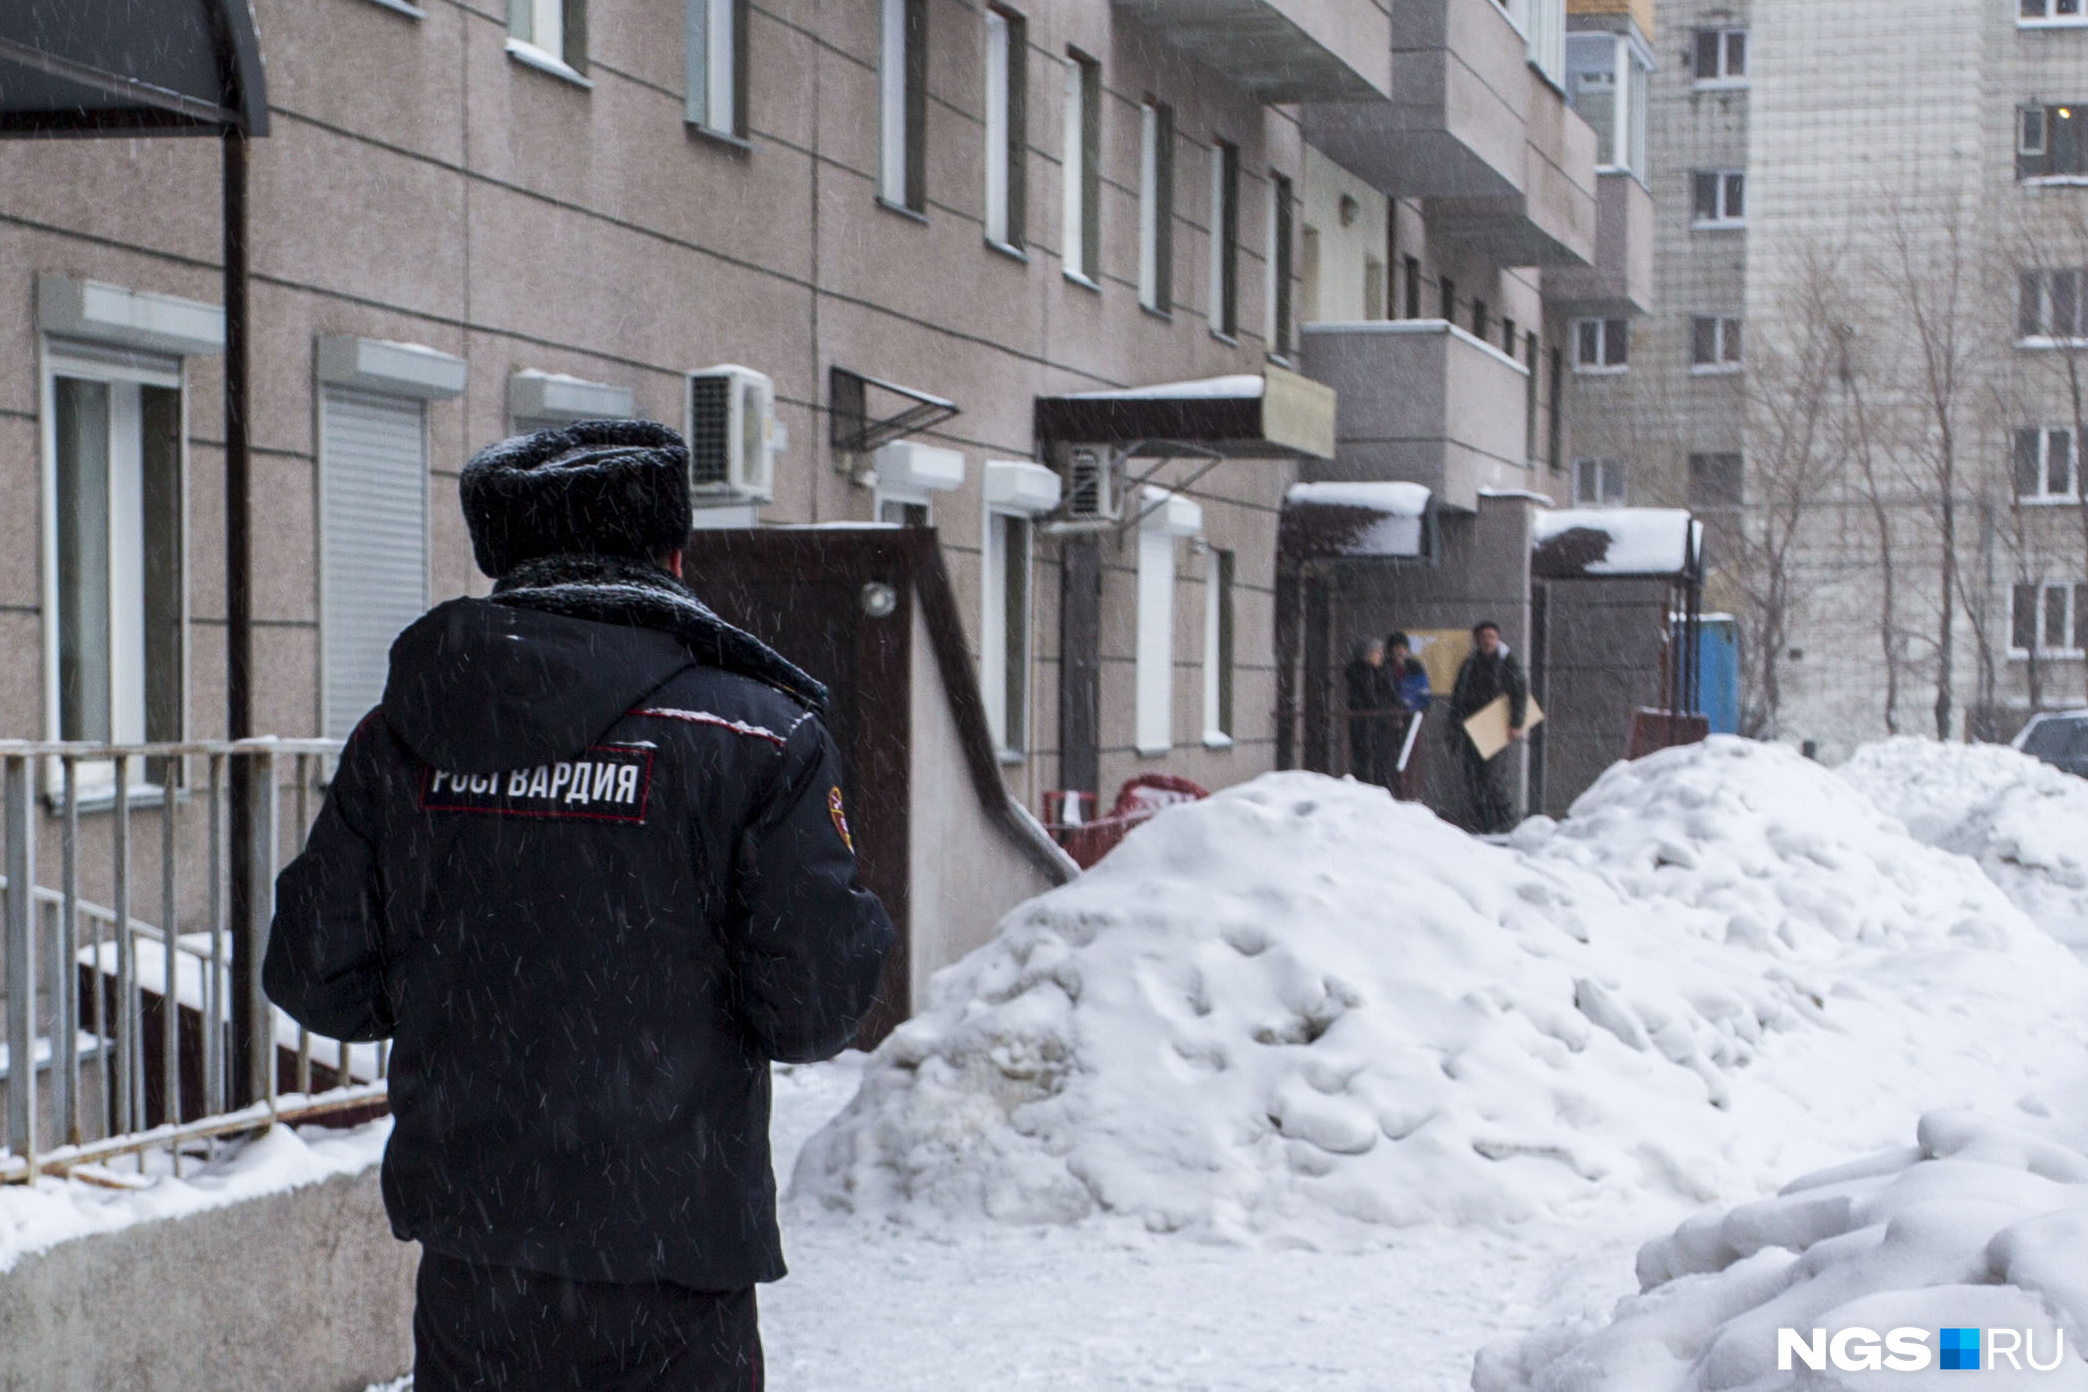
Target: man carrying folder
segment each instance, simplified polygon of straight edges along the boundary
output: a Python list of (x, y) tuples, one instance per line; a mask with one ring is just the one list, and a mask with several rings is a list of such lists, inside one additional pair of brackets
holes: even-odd
[[(1527, 680), (1519, 662), (1502, 641), (1498, 624), (1484, 620), (1473, 627), (1474, 648), (1459, 669), (1450, 700), (1448, 738), (1462, 758), (1467, 786), (1482, 835), (1504, 833), (1512, 828), (1514, 812), (1506, 781), (1507, 769), (1500, 755), (1523, 738), (1529, 711)], [(1506, 702), (1506, 744), (1483, 749), (1466, 722), (1498, 701)]]

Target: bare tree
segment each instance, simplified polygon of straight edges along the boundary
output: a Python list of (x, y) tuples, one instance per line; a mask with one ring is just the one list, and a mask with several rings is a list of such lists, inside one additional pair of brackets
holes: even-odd
[[(2079, 573), (2088, 578), (2088, 506), (2078, 502), (2088, 491), (2082, 442), (2088, 438), (2088, 306), (2081, 298), (2088, 295), (2088, 210), (2077, 199), (2049, 200), (2026, 208), (2016, 236), (2018, 335), (2039, 346), (2018, 358), (2039, 367), (2046, 386), (2056, 385), (2063, 394), (2068, 431), (2065, 485), (2077, 504), (2071, 509), (2077, 522)], [(2041, 628), (2029, 646), (2033, 710), (2042, 705), (2039, 640), (2043, 636)], [(2019, 425), (2049, 421), (2049, 415), (2032, 406), (2013, 415)], [(2040, 492), (2047, 492), (2058, 471), (2049, 455), (2054, 443), (2047, 440), (2041, 464), (2050, 471)], [(2088, 664), (2084, 664), (2083, 695), (2088, 698)]]
[(1899, 558), (1893, 514), (1894, 498), (1890, 412), (1879, 410), (1873, 400), (1879, 367), (1872, 352), (1875, 331), (1853, 296), (1844, 296), (1835, 307), (1836, 375), (1842, 394), (1834, 425), (1839, 434), (1838, 451), (1855, 466), (1854, 483), (1866, 507), (1875, 536), (1879, 584), (1876, 629), (1884, 675), (1882, 714), (1887, 734), (1900, 734), (1898, 707), (1906, 664), (1906, 636), (1898, 617)]
[(1746, 607), (1745, 622), (1751, 660), (1744, 723), (1747, 733), (1764, 738), (1778, 733), (1789, 637), (1806, 601), (1799, 570), (1808, 523), (1833, 493), (1846, 465), (1844, 432), (1836, 428), (1836, 394), (1843, 357), (1844, 289), (1837, 258), (1814, 247), (1796, 257), (1796, 273), (1779, 296), (1773, 331), (1754, 335), (1744, 387), (1748, 448), (1747, 509), (1740, 535), (1738, 582)]

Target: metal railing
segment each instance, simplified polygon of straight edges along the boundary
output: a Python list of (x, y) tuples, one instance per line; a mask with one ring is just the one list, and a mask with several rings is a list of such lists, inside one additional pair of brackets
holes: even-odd
[[(137, 1183), (105, 1166), (117, 1157), (134, 1156), (139, 1176), (157, 1154), (179, 1176), (185, 1155), (214, 1147), (218, 1138), (273, 1123), (384, 1105), (386, 1047), (317, 1039), (269, 1004), (262, 991), (260, 952), (272, 914), (274, 875), (303, 842), (340, 746), (335, 740), (256, 740), (133, 744), (0, 741), (0, 993), (5, 1003), (5, 1044), (0, 1046), (1, 1183), (74, 1172), (109, 1183)], [(241, 1016), (252, 1023), (250, 1057), (236, 1059), (232, 1026)], [(55, 841), (56, 884), (38, 878), (39, 851)], [(232, 856), (228, 821), (247, 830), (247, 855)], [(244, 788), (244, 817), (227, 818), (236, 789)], [(229, 878), (242, 863), (248, 881), (237, 894)], [(233, 905), (243, 903), (248, 923), (232, 923)]]

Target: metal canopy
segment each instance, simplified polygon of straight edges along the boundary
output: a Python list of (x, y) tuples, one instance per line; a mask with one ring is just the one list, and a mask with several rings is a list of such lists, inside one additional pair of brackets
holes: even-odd
[(87, 135), (135, 131), (171, 134), (267, 133), (266, 85), (250, 0), (16, 0), (0, 5), (0, 136)]
[(1165, 455), (1171, 447), (1192, 446), (1194, 454), (1209, 457), (1331, 459), (1334, 453), (1336, 396), (1332, 388), (1270, 364), (1263, 372), (1134, 388), (1103, 390), (1034, 399), (1034, 430), (1039, 441), (1120, 446), (1137, 455)]

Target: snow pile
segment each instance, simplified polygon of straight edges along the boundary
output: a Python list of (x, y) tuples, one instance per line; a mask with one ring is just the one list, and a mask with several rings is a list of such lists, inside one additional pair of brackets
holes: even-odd
[[(1931, 1100), (2031, 1076), (2039, 1061), (2077, 1050), (2085, 973), (1966, 862), (1922, 847), (1829, 772), (1783, 751), (1726, 739), (1611, 771), (1561, 825), (1528, 825), (1510, 848), (1484, 844), (1375, 788), (1298, 773), (1274, 774), (1157, 817), (1083, 878), (1013, 911), (992, 941), (938, 977), (930, 1006), (876, 1051), (855, 1100), (803, 1150), (792, 1192), (829, 1207), (901, 1217), (930, 1214), (1058, 1224), (1101, 1212), (1132, 1216), (1154, 1230), (1339, 1242), (1391, 1224), (1504, 1222), (1609, 1198), (1698, 1202), (1761, 1190), (1761, 1178), (1899, 1133)], [(1818, 1134), (1828, 1112), (1840, 1125), (1832, 1146)]]
[[(388, 1116), (345, 1130), (277, 1125), (249, 1142), (233, 1144), (208, 1164), (187, 1159), (182, 1177), (173, 1177), (166, 1152), (147, 1154), (146, 1188), (114, 1188), (77, 1179), (39, 1178), (34, 1185), (0, 1185), (0, 1274), (9, 1271), (21, 1259), (75, 1238), (115, 1231), (138, 1223), (181, 1217), (367, 1170), (379, 1164), (393, 1124)], [(123, 1181), (136, 1175), (134, 1158), (112, 1160), (106, 1168)]]
[(1903, 737), (1861, 747), (1838, 772), (1885, 811), (1902, 820), (1914, 838), (1971, 857), (2029, 915), (2055, 937), (2077, 948), (2088, 948), (2088, 782), (2004, 746), (1953, 744)]
[[(1948, 1375), (1938, 1364), (1938, 1329), (1984, 1329), (1982, 1372), (2005, 1375), (1980, 1385), (2088, 1388), (2082, 1337), (2088, 1330), (2088, 1156), (2027, 1129), (1960, 1111), (1940, 1111), (1920, 1120), (1917, 1144), (1801, 1178), (1772, 1198), (1693, 1218), (1639, 1252), (1640, 1295), (1625, 1299), (1606, 1328), (1558, 1328), (1497, 1344), (1480, 1353), (1473, 1380), (1474, 1392), (1765, 1392), (1842, 1385), (1830, 1361), (1821, 1379), (1794, 1354), (1789, 1371), (1778, 1371), (1778, 1329), (1789, 1328), (1809, 1342), (1813, 1331), (1922, 1329), (1929, 1351), (1927, 1375), (1893, 1384), (1918, 1389)], [(2065, 1361), (2041, 1376), (2029, 1364), (2054, 1365), (2063, 1333)], [(1844, 1346), (1844, 1357), (1862, 1363), (1862, 1349)]]

